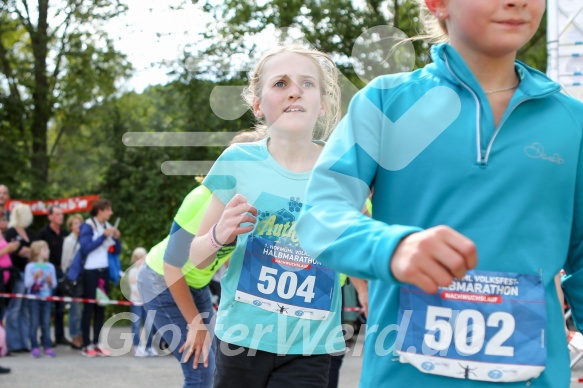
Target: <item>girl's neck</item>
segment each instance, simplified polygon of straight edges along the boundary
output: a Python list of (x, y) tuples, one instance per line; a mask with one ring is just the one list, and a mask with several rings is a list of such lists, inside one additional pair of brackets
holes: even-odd
[(295, 172), (306, 172), (311, 171), (321, 151), (322, 147), (312, 142), (312, 139), (307, 137), (296, 137), (298, 138), (276, 136), (268, 139), (267, 144), (267, 148), (271, 155), (280, 165), (288, 170)]
[(466, 63), (482, 87), (484, 91), (491, 91), (510, 87), (517, 84), (519, 80), (515, 70), (515, 65), (516, 53), (511, 53), (504, 56), (497, 56), (495, 57), (458, 48), (454, 46), (458, 52), (464, 59)]

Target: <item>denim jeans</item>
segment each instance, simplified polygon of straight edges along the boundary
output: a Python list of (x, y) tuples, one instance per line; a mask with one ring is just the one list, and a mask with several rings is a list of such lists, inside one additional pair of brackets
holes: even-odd
[[(11, 298), (6, 311), (6, 327), (5, 325), (7, 344), (8, 350), (11, 351), (30, 348), (30, 319), (28, 305), (28, 300), (20, 298)], [(12, 292), (20, 294), (24, 294), (26, 291), (24, 283), (24, 273), (20, 273), (20, 279), (15, 281)]]
[[(146, 311), (155, 311), (154, 325), (164, 340), (168, 343), (175, 358), (180, 362), (182, 354), (178, 351), (186, 341), (187, 335), (187, 323), (175, 302), (165, 282), (164, 277), (156, 273), (146, 265), (142, 265), (138, 275), (138, 289), (143, 300)], [(210, 350), (207, 369), (200, 363), (197, 369), (193, 369), (193, 360), (192, 355), (187, 362), (181, 364), (185, 380), (183, 388), (203, 388), (212, 387), (215, 364), (215, 352), (214, 347)], [(202, 314), (204, 322), (208, 328), (214, 314), (209, 288), (206, 286), (200, 289), (189, 288), (198, 311)], [(214, 335), (211, 328), (208, 329), (213, 339)]]
[(81, 311), (82, 307), (81, 303), (77, 302), (71, 302), (69, 310), (69, 322), (68, 320), (69, 335), (72, 339), (78, 336), (81, 332)]
[(51, 302), (40, 300), (29, 300), (28, 305), (30, 313), (30, 340), (32, 348), (39, 348), (38, 335), (39, 325), (41, 329), (41, 339), (43, 348), (46, 349), (52, 348), (50, 329), (51, 308), (52, 308)]
[(151, 322), (146, 322), (146, 311), (144, 306), (138, 305), (133, 305), (129, 307), (131, 312), (135, 314), (140, 318), (137, 320), (132, 322), (131, 328), (132, 326), (133, 342), (135, 347), (139, 346), (141, 335), (141, 328), (144, 327), (147, 338), (145, 347), (147, 348), (151, 347), (155, 330)]
[(327, 354), (306, 355), (296, 354), (278, 355), (273, 353), (242, 347), (217, 340), (216, 371), (214, 382), (215, 388), (232, 387), (296, 388), (327, 388), (331, 356)]

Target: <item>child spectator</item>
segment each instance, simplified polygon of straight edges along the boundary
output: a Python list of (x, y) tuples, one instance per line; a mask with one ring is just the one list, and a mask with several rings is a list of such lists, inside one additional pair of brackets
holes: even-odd
[[(30, 261), (25, 268), (25, 285), (28, 294), (40, 297), (44, 297), (51, 296), (53, 291), (57, 284), (55, 266), (48, 261), (49, 257), (49, 249), (48, 244), (44, 241), (40, 240), (32, 243), (30, 251)], [(34, 358), (40, 358), (41, 355), (38, 340), (38, 328), (41, 327), (41, 339), (45, 355), (51, 357), (55, 357), (55, 353), (52, 347), (50, 332), (50, 324), (51, 302), (44, 300), (35, 300), (29, 300), (29, 305), (31, 320), (30, 331), (31, 353)]]

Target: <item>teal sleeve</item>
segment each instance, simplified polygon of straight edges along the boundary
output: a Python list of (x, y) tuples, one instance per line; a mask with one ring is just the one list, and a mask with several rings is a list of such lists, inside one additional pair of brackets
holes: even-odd
[[(562, 286), (565, 297), (571, 309), (573, 319), (579, 331), (583, 331), (583, 233), (583, 141), (580, 147), (578, 166), (578, 172), (575, 195), (575, 213), (573, 216), (573, 224), (569, 252), (564, 269), (566, 274), (562, 279)], [(581, 125), (583, 129), (583, 119)]]
[[(351, 102), (348, 113), (335, 130), (321, 154), (308, 184), (306, 197), (308, 206), (304, 208), (296, 229), (299, 234), (301, 246), (311, 255), (333, 269), (351, 276), (368, 279), (378, 279), (395, 284), (399, 282), (393, 278), (389, 267), (390, 259), (396, 247), (405, 236), (420, 230), (416, 227), (388, 224), (365, 216), (361, 212), (374, 181), (381, 156), (380, 147), (383, 128), (387, 119), (382, 110), (380, 94), (381, 90), (367, 87), (358, 93)], [(382, 208), (382, 201), (373, 201), (375, 208)]]

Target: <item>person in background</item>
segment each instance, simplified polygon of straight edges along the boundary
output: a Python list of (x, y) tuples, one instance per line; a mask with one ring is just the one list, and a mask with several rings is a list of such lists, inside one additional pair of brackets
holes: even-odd
[[(64, 219), (64, 212), (59, 206), (49, 206), (48, 211), (48, 216), (49, 224), (44, 227), (38, 234), (38, 240), (42, 240), (47, 242), (49, 246), (50, 254), (49, 260), (55, 267), (58, 282), (64, 281), (65, 273), (62, 269), (61, 263), (63, 242), (66, 233), (62, 226)], [(65, 338), (64, 331), (64, 302), (53, 302), (55, 338), (55, 345), (70, 345), (70, 342)], [(54, 295), (59, 296), (64, 296), (58, 287)]]
[[(80, 226), (84, 221), (81, 215), (77, 214), (72, 214), (67, 221), (67, 226), (71, 233), (64, 239), (63, 244), (61, 260), (61, 264), (62, 272), (66, 274), (67, 270), (71, 264), (80, 246), (78, 237), (79, 235)], [(71, 339), (71, 347), (76, 350), (81, 350), (83, 341), (81, 331), (81, 314), (82, 304), (78, 302), (71, 302), (69, 309), (69, 319), (68, 321), (69, 335)]]
[[(15, 241), (8, 243), (0, 232), (0, 292), (11, 292), (10, 281), (12, 281), (10, 271), (11, 273), (12, 262), (10, 256), (10, 254), (16, 250), (20, 246), (19, 242)], [(4, 316), (5, 308), (6, 304), (9, 299), (4, 298), (0, 298), (0, 324), (2, 324)]]
[[(89, 218), (80, 227), (79, 239), (81, 253), (85, 259), (82, 275), (83, 289), (83, 298), (96, 299), (98, 287), (107, 296), (109, 277), (108, 251), (110, 246), (115, 246), (114, 253), (119, 253), (121, 249), (121, 244), (119, 240), (120, 233), (118, 229), (110, 225), (108, 221), (113, 213), (110, 201), (102, 198), (93, 203)], [(104, 321), (104, 307), (94, 303), (86, 303), (83, 308), (81, 327), (82, 327), (83, 341), (82, 355), (88, 357), (109, 356), (110, 352), (98, 345), (99, 337)], [(93, 321), (93, 338), (91, 341), (90, 332), (92, 319)]]
[[(30, 256), (30, 261), (26, 266), (24, 280), (27, 290), (27, 294), (37, 297), (46, 297), (51, 296), (57, 285), (56, 274), (54, 265), (48, 261), (50, 253), (48, 243), (42, 240), (32, 242)], [(52, 347), (50, 328), (51, 302), (46, 300), (32, 299), (28, 301), (30, 312), (30, 339), (32, 348), (31, 355), (35, 358), (41, 358), (41, 353), (39, 348), (38, 335), (38, 330), (40, 325), (41, 333), (41, 340), (45, 356), (54, 358), (56, 355)]]
[(6, 185), (0, 184), (0, 233), (4, 233), (8, 230), (9, 216), (10, 214), (8, 209), (6, 208), (6, 204), (10, 199), (9, 190)]
[[(134, 356), (141, 357), (158, 356), (152, 347), (154, 332), (153, 322), (148, 322), (146, 318), (146, 311), (143, 305), (143, 302), (137, 286), (138, 280), (138, 274), (140, 269), (144, 263), (145, 258), (147, 254), (147, 250), (142, 247), (137, 247), (132, 253), (131, 260), (132, 266), (129, 271), (130, 301), (134, 304), (130, 306), (130, 312), (136, 315), (138, 319), (132, 322), (132, 330), (134, 345)], [(145, 344), (140, 345), (141, 332), (143, 326), (147, 337)]]
[[(190, 243), (197, 232), (202, 217), (211, 199), (211, 193), (204, 185), (199, 185), (186, 196), (176, 214), (168, 236), (162, 241), (151, 248), (146, 258), (146, 265), (142, 266), (138, 276), (138, 286), (146, 310), (155, 312), (154, 319), (154, 326), (160, 328), (170, 323), (184, 329), (198, 314), (207, 314), (207, 322), (211, 321), (214, 311), (208, 285), (214, 275), (228, 260), (234, 248), (234, 245), (227, 246), (219, 251), (215, 263), (204, 270), (197, 269), (188, 259)], [(163, 331), (163, 341), (173, 344), (178, 333), (178, 342), (171, 350), (176, 360), (180, 362), (184, 379), (184, 387), (211, 387), (214, 370), (213, 364), (214, 355), (210, 355), (209, 368), (202, 368), (193, 358), (192, 362), (185, 356), (190, 348), (196, 348), (204, 344), (205, 334), (202, 330), (191, 330), (181, 329), (179, 333), (173, 331)], [(233, 137), (230, 144), (259, 141), (266, 134), (259, 131), (247, 131), (239, 133)]]
[[(29, 228), (33, 221), (33, 216), (30, 206), (25, 204), (17, 204), (13, 209), (10, 215), (9, 228), (6, 232), (5, 238), (9, 242), (18, 242), (19, 247), (9, 255), (13, 264), (17, 271), (12, 274), (18, 275), (18, 279), (13, 279), (13, 284), (12, 293), (24, 294), (26, 290), (24, 283), (24, 271), (30, 256), (30, 246), (36, 238), (36, 234)], [(30, 321), (27, 300), (20, 298), (11, 298), (6, 311), (6, 331), (8, 350), (13, 353), (26, 352), (30, 351), (29, 331)]]

